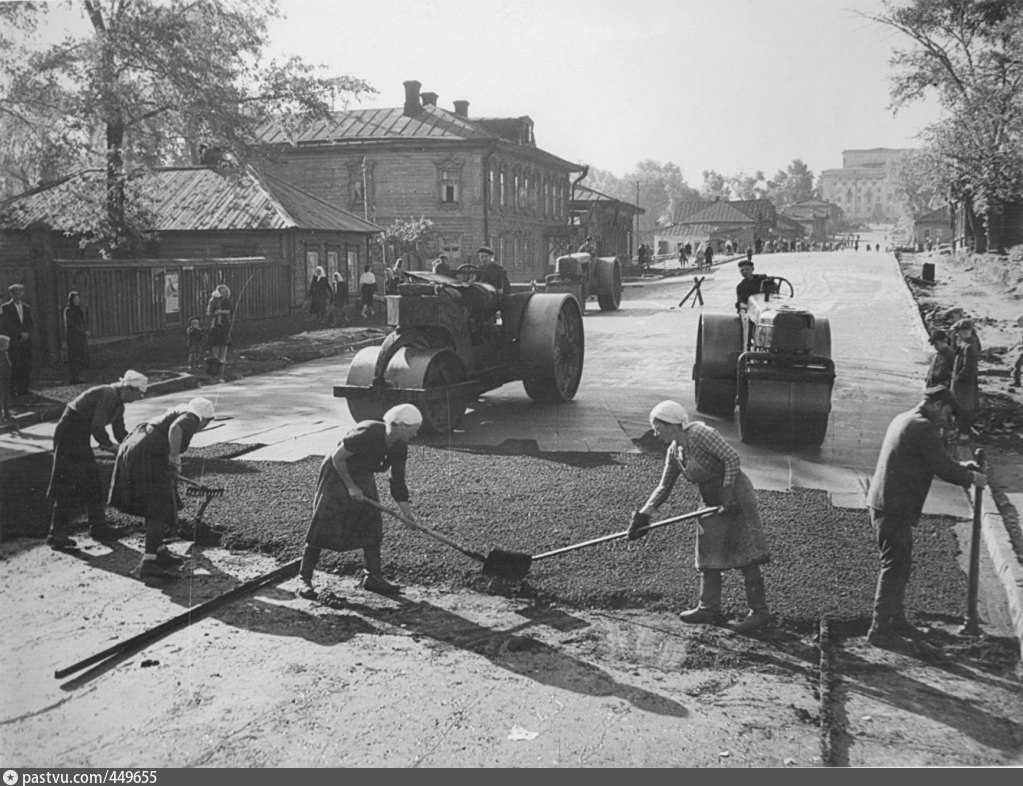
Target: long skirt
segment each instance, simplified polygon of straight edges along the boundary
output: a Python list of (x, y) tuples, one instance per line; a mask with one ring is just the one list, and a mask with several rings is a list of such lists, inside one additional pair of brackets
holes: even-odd
[[(695, 565), (698, 570), (719, 570), (739, 568), (768, 563), (770, 556), (757, 505), (755, 491), (750, 480), (744, 473), (740, 472), (734, 486), (739, 509), (708, 517), (699, 521), (696, 545)], [(705, 506), (715, 506), (720, 504), (721, 485), (715, 482), (700, 483), (699, 487)]]
[[(307, 545), (316, 548), (324, 548), (336, 551), (347, 551), (379, 545), (384, 537), (381, 512), (366, 503), (354, 503), (328, 455), (321, 465), (313, 506), (313, 516), (307, 536)], [(352, 472), (352, 478), (368, 499), (379, 500), (373, 473), (367, 472)]]
[(109, 496), (108, 504), (126, 514), (157, 519), (168, 522), (176, 522), (178, 509), (175, 484), (170, 471), (169, 457), (170, 447), (166, 434), (147, 423), (142, 423), (134, 429), (120, 445), (115, 461)]
[(81, 415), (72, 409), (66, 407), (54, 431), (54, 456), (50, 480), (46, 496), (51, 499), (71, 503), (103, 503), (104, 491), (95, 457), (91, 445), (91, 424)]

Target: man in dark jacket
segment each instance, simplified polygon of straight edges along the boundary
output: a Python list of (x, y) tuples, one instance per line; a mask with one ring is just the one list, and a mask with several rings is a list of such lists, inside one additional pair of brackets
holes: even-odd
[(0, 332), (11, 338), (8, 352), (11, 365), (11, 395), (15, 398), (28, 395), (32, 368), (32, 335), (34, 323), (29, 305), (23, 302), (24, 286), (18, 282), (8, 287), (11, 299), (0, 305)]
[(750, 296), (759, 292), (762, 278), (754, 275), (754, 262), (748, 257), (739, 261), (739, 267), (742, 279), (736, 288), (736, 308), (741, 311), (746, 308), (748, 300)]
[(957, 402), (948, 387), (937, 386), (926, 389), (923, 400), (913, 409), (897, 415), (891, 422), (887, 430), (866, 499), (870, 520), (880, 552), (881, 568), (875, 595), (872, 624), (867, 636), (868, 642), (875, 646), (890, 647), (908, 643), (904, 639), (921, 639), (924, 635), (908, 621), (905, 615), (905, 595), (912, 568), (913, 527), (918, 523), (934, 476), (963, 487), (986, 485), (986, 478), (974, 464), (953, 461), (943, 448), (940, 430), (957, 411)]

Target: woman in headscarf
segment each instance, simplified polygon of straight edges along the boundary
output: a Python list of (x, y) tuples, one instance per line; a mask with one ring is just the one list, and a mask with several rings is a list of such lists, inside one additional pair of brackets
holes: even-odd
[(723, 439), (718, 431), (702, 422), (690, 421), (686, 410), (675, 401), (662, 401), (650, 412), (650, 422), (655, 435), (668, 446), (661, 480), (642, 508), (633, 514), (629, 537), (634, 540), (645, 536), (652, 515), (667, 498), (680, 476), (697, 485), (705, 506), (724, 506), (724, 512), (699, 521), (696, 545), (696, 566), (701, 578), (700, 598), (697, 606), (680, 614), (682, 622), (697, 624), (717, 624), (724, 620), (721, 610), (722, 572), (736, 568), (742, 571), (750, 610), (745, 619), (735, 627), (741, 632), (751, 632), (767, 624), (771, 618), (766, 599), (766, 592), (760, 566), (769, 562), (770, 557), (758, 509), (755, 492), (749, 478), (741, 471), (739, 454)]
[(332, 274), (330, 287), (331, 291), (331, 300), (333, 305), (332, 316), (332, 323), (339, 322), (342, 327), (347, 325), (347, 310), (349, 303), (349, 286), (340, 272), (335, 272)]
[(231, 292), (227, 285), (221, 284), (216, 288), (207, 305), (207, 316), (211, 322), (207, 340), (213, 358), (219, 360), (221, 364), (226, 362), (228, 344), (233, 320), (234, 307), (231, 298)]
[(400, 404), (388, 410), (381, 421), (369, 420), (360, 422), (344, 436), (333, 452), (322, 461), (313, 504), (313, 513), (299, 575), (299, 596), (309, 599), (317, 597), (312, 581), (314, 569), (324, 548), (336, 551), (349, 551), (362, 547), (365, 559), (362, 586), (369, 591), (384, 593), (398, 592), (399, 588), (387, 581), (382, 574), (381, 546), (383, 535), (382, 512), (365, 501), (380, 501), (373, 473), (389, 471), (390, 494), (406, 518), (414, 520), (406, 480), (408, 443), (417, 433), (422, 423), (422, 414), (413, 404)]
[(954, 355), (951, 380), (951, 390), (958, 404), (958, 412), (956, 422), (960, 441), (964, 442), (969, 440), (975, 418), (980, 405), (978, 368), (981, 344), (973, 322), (968, 319), (960, 319), (952, 325), (954, 336)]
[(163, 544), (165, 531), (178, 523), (178, 497), (176, 484), (181, 472), (182, 454), (187, 450), (194, 435), (207, 426), (214, 418), (214, 406), (208, 398), (196, 397), (138, 425), (121, 444), (116, 455), (108, 503), (123, 513), (145, 518), (145, 552), (138, 568), (139, 578), (178, 578), (178, 569), (184, 560), (172, 554)]
[(106, 518), (104, 490), (91, 444), (93, 438), (103, 449), (113, 452), (118, 445), (109, 437), (108, 426), (118, 444), (128, 435), (124, 421), (125, 404), (139, 400), (144, 396), (148, 383), (147, 377), (129, 369), (117, 383), (89, 388), (67, 404), (57, 424), (53, 438), (53, 461), (47, 495), (54, 502), (47, 544), (57, 550), (77, 548), (77, 542), (69, 536), (70, 523), (77, 507), (85, 505), (87, 511), (91, 537), (98, 539), (115, 539), (125, 534), (125, 529), (110, 525)]
[(330, 283), (322, 266), (317, 266), (314, 271), (314, 275), (310, 283), (307, 296), (310, 312), (316, 319), (317, 324), (322, 324), (326, 319), (327, 306), (331, 299), (331, 292)]
[(80, 304), (80, 295), (78, 291), (73, 291), (68, 294), (67, 302), (63, 312), (63, 323), (66, 345), (67, 361), (70, 372), (70, 384), (76, 384), (80, 382), (80, 373), (88, 366), (88, 326), (85, 312)]

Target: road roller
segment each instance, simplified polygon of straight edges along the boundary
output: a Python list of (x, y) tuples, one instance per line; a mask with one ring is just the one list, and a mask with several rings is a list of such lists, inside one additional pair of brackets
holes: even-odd
[(710, 414), (730, 418), (738, 406), (740, 439), (744, 442), (777, 443), (820, 446), (825, 439), (831, 407), (831, 396), (836, 374), (831, 354), (831, 339), (829, 321), (796, 304), (792, 285), (788, 280), (777, 276), (757, 275), (757, 289), (740, 308), (738, 315), (705, 313), (700, 316), (693, 374), (697, 410)]
[(580, 252), (561, 256), (556, 259), (554, 273), (547, 275), (543, 283), (536, 285), (539, 290), (548, 293), (569, 292), (577, 298), (585, 311), (587, 301), (595, 297), (601, 311), (614, 311), (620, 308), (623, 290), (623, 280), (620, 262), (615, 257), (595, 257), (588, 253)]
[(565, 403), (575, 398), (583, 371), (584, 337), (581, 305), (571, 294), (526, 292), (503, 294), (489, 284), (476, 280), (478, 267), (464, 264), (453, 277), (409, 270), (398, 287), (398, 294), (386, 296), (387, 323), (392, 329), (381, 345), (361, 349), (352, 360), (345, 384), (333, 386), (333, 396), (345, 399), (354, 420), (379, 419), (388, 408), (400, 403), (413, 403), (423, 412), (423, 431), (443, 434), (458, 428), (468, 407), (483, 393), (520, 380), (528, 397), (539, 403)]

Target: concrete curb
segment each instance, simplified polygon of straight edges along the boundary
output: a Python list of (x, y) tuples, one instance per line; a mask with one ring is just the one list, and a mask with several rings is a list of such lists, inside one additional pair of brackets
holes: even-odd
[(984, 496), (982, 523), (982, 535), (996, 572), (997, 577), (1004, 590), (1021, 657), (1023, 659), (1023, 568), (1012, 544), (1000, 512), (989, 507), (990, 493)]

